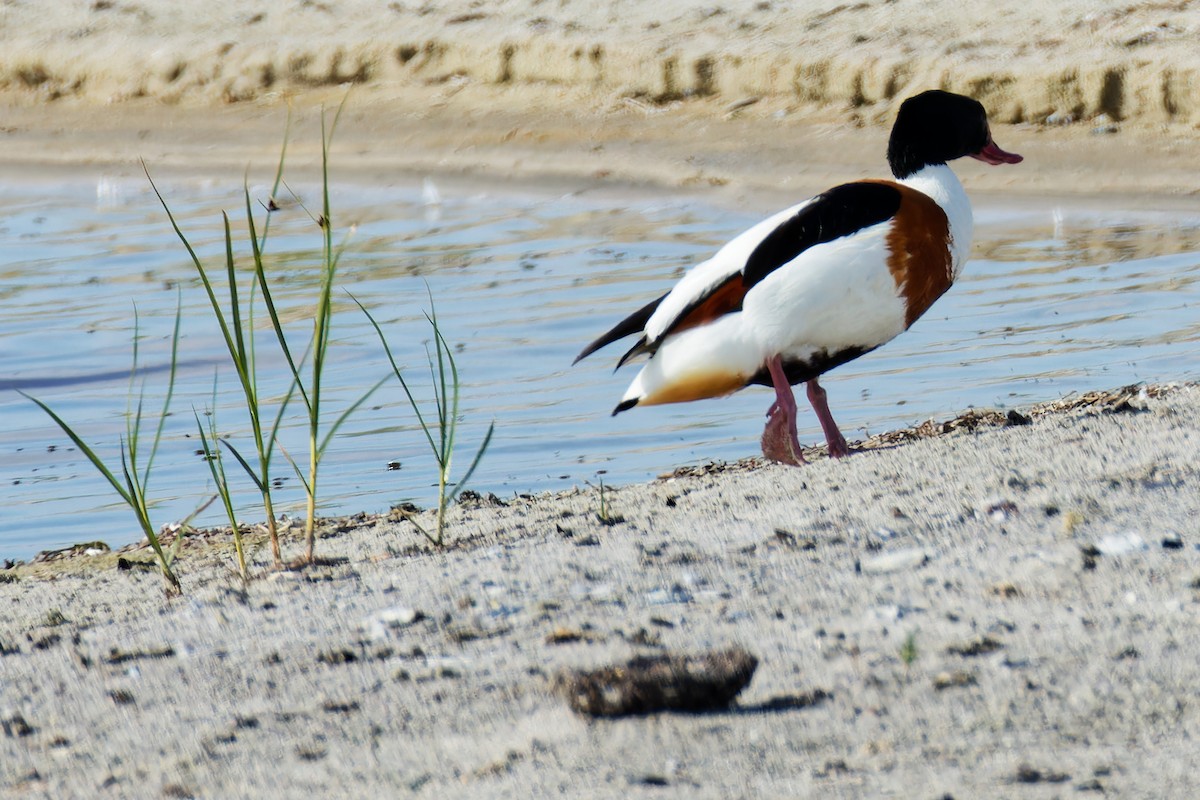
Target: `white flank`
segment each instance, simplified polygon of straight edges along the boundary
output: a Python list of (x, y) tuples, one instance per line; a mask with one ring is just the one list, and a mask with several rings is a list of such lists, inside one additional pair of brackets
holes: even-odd
[(633, 380), (621, 401), (636, 400), (647, 403), (659, 402), (657, 397), (678, 387), (703, 382), (709, 376), (740, 376), (741, 384), (751, 378), (765, 359), (754, 334), (745, 330), (745, 314), (735, 313), (724, 316), (709, 324), (669, 336)]
[(746, 295), (742, 315), (759, 343), (763, 359), (776, 352), (787, 359), (806, 360), (820, 351), (831, 353), (854, 347), (868, 349), (884, 343), (904, 330), (906, 308), (886, 263), (887, 252), (885, 238), (891, 225), (890, 221), (866, 228), (853, 235), (811, 247), (791, 262), (770, 274)]
[(741, 272), (747, 260), (764, 238), (785, 221), (813, 201), (809, 200), (779, 212), (740, 234), (726, 244), (711, 258), (693, 267), (673, 288), (648, 321), (644, 330), (648, 341), (656, 342), (682, 313), (686, 311), (697, 298), (701, 297), (733, 275)]

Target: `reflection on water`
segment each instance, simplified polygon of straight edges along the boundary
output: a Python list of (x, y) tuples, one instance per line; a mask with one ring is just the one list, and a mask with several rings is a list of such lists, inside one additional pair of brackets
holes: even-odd
[[(389, 370), (384, 355), (350, 293), (374, 312), (422, 399), (429, 400), (426, 311), (430, 292), (464, 378), (461, 442), (471, 449), (493, 418), (497, 435), (473, 482), (476, 489), (504, 494), (570, 487), (604, 474), (608, 484), (641, 480), (680, 464), (755, 455), (770, 390), (752, 389), (725, 400), (635, 410), (614, 419), (608, 415), (635, 371), (611, 372), (619, 347), (570, 367), (579, 349), (620, 317), (663, 291), (686, 268), (759, 217), (672, 199), (621, 201), (428, 190), (416, 184), (394, 189), (345, 188), (333, 197), (336, 229), (349, 237), (341, 265), (326, 407), (332, 416)], [(12, 390), (22, 388), (49, 402), (105, 453), (115, 457), (127, 410), (134, 305), (139, 316), (148, 408), (159, 403), (177, 298), (182, 302), (184, 323), (176, 401), (150, 487), (160, 524), (183, 518), (210, 493), (207, 468), (198, 457), (192, 409), (209, 411), (217, 381), (216, 416), (222, 433), (245, 445), (247, 426), (237, 384), (196, 276), (146, 185), (104, 181), (63, 186), (9, 186), (0, 195), (0, 414), (5, 421), (0, 436), (0, 556), (27, 558), (39, 549), (99, 538), (118, 545), (136, 537), (130, 514), (46, 416)], [(976, 406), (1023, 404), (1099, 387), (1195, 377), (1200, 370), (1200, 230), (1195, 221), (1167, 214), (1087, 214), (1069, 209), (1013, 212), (985, 209), (977, 214), (976, 255), (957, 285), (912, 330), (882, 349), (836, 371), (826, 381), (835, 415), (851, 438)], [(430, 503), (434, 476), (426, 443), (399, 387), (390, 383), (344, 427), (329, 449), (321, 493), (326, 514), (382, 510), (401, 500)], [(277, 302), (298, 343), (307, 335), (318, 280), (319, 230), (298, 203), (273, 216), (268, 266)], [(203, 257), (220, 269), (222, 208), (241, 226), (239, 189), (180, 182), (163, 188)], [(276, 399), (287, 390), (286, 374), (259, 308), (261, 394)], [(302, 488), (283, 459), (276, 461), (281, 511), (302, 513)], [(301, 419), (290, 413), (283, 432), (285, 447), (296, 456), (307, 446)], [(820, 440), (815, 418), (802, 415), (802, 440)], [(248, 520), (262, 516), (246, 488), (239, 494)]]

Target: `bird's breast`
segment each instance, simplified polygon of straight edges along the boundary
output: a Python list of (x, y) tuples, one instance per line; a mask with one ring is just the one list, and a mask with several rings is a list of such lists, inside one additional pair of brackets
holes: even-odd
[(889, 222), (885, 242), (885, 260), (887, 269), (904, 304), (904, 328), (911, 326), (951, 285), (955, 276), (954, 252), (949, 218), (941, 206), (928, 196), (908, 186), (896, 184), (901, 193), (902, 200), (896, 215)]

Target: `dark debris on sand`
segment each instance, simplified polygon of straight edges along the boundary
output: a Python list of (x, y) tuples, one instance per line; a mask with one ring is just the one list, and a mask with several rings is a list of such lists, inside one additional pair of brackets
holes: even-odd
[(596, 717), (613, 717), (645, 714), (663, 711), (703, 712), (725, 709), (750, 682), (758, 664), (756, 657), (738, 647), (696, 655), (669, 654), (637, 657), (623, 665), (606, 667), (590, 671), (571, 671), (560, 676), (558, 686), (572, 709), (580, 714)]

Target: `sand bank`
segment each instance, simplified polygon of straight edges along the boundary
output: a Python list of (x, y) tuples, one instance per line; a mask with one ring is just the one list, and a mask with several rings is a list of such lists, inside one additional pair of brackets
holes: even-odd
[(149, 96), (167, 102), (199, 101), (240, 102), (331, 85), (471, 82), (571, 86), (658, 103), (689, 97), (789, 97), (801, 102), (863, 109), (865, 115), (880, 113), (915, 86), (939, 85), (981, 96), (1004, 122), (1040, 121), (1054, 113), (1083, 121), (1102, 113), (1117, 121), (1200, 123), (1200, 57), (1193, 45), (1200, 23), (1200, 9), (1193, 3), (1145, 3), (1114, 7), (1054, 0), (1031, 7), (1015, 0), (784, 3), (742, 0), (715, 3), (685, 2), (664, 6), (626, 0), (608, 3), (450, 0), (436, 3), (315, 2), (275, 3), (258, 0), (191, 4), (104, 0), (56, 5), (53, 13), (30, 3), (6, 7), (0, 85), (50, 99), (73, 97), (108, 103)]
[(839, 180), (884, 172), (882, 143), (899, 99), (933, 85), (973, 94), (990, 108), (1003, 144), (1028, 156), (1026, 169), (967, 171), (974, 194), (1085, 196), (1111, 203), (1151, 196), (1194, 203), (1200, 117), (1200, 55), (1191, 44), (1200, 32), (1200, 8), (1193, 3), (1132, 5), (1110, 9), (1060, 0), (1039, 4), (1036, 15), (1018, 0), (947, 2), (782, 3), (753, 2), (651, 4), (566, 2), (318, 3), (217, 2), (201, 4), (105, 1), (62, 5), (52, 14), (30, 3), (6, 6), (0, 33), (0, 94), (5, 116), (0, 164), (10, 174), (43, 175), (84, 168), (133, 171), (142, 157), (158, 168), (208, 174), (274, 162), (290, 103), (298, 121), (297, 147), (312, 149), (319, 106), (351, 97), (336, 163), (342, 175), (385, 176), (408, 172), (669, 187), (734, 197), (803, 196)]
[[(605, 523), (597, 491), (464, 503), (453, 515), (454, 548), (434, 553), (403, 522), (361, 518), (330, 523), (319, 546), (327, 564), (240, 584), (226, 543), (185, 547), (180, 569), (187, 595), (166, 601), (154, 572), (117, 570), (110, 555), (18, 571), (0, 590), (3, 682), (0, 792), (12, 797), (147, 797), (383, 796), (412, 793), (430, 797), (618, 796), (651, 791), (657, 796), (1046, 797), (1092, 791), (1120, 797), (1189, 797), (1200, 709), (1193, 700), (1200, 673), (1200, 557), (1196, 537), (1200, 389), (1183, 387), (1022, 418), (958, 423), (949, 432), (799, 469), (771, 466), (698, 469), (644, 485), (609, 490)], [(552, 687), (560, 669), (603, 665), (637, 653), (688, 652), (739, 644), (761, 659), (757, 675), (730, 712), (589, 722), (575, 715)]]

